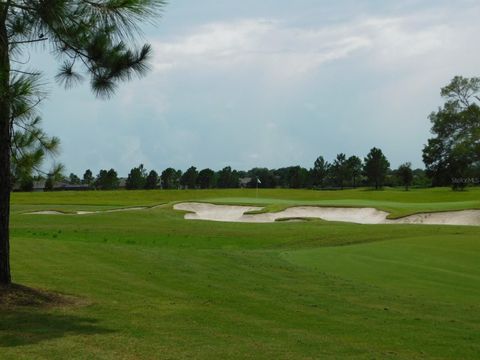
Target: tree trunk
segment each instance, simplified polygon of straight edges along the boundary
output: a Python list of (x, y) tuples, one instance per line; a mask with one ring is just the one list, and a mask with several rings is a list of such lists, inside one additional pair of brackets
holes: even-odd
[(10, 76), (9, 51), (6, 24), (6, 8), (5, 5), (0, 8), (0, 284), (11, 284), (10, 263), (9, 238), (10, 191), (11, 184), (10, 163), (11, 126), (10, 119), (9, 80)]

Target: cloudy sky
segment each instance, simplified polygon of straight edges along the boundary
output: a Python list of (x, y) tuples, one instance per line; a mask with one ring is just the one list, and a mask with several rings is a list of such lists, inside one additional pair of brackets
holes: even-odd
[(241, 170), (263, 165), (271, 168), (298, 164), (309, 168), (317, 156), (321, 155), (330, 160), (339, 152), (364, 156), (372, 146), (381, 147), (394, 167), (406, 161), (422, 167), (421, 150), (429, 135), (428, 114), (442, 104), (438, 91), (455, 75), (480, 76), (480, 49), (478, 42), (480, 31), (480, 3), (475, 0), (444, 1), (440, 0), (369, 1), (351, 0), (328, 1), (324, 0), (171, 0), (158, 27), (145, 26), (144, 41), (152, 44), (155, 52), (149, 76), (123, 85), (112, 100), (106, 101), (95, 99), (86, 85), (67, 91), (58, 87), (52, 79), (57, 66), (49, 54), (35, 54), (35, 63), (44, 70), (50, 93), (42, 108), (45, 129), (62, 140), (62, 150), (58, 160), (66, 165), (67, 170), (82, 174), (87, 169), (115, 168), (123, 176), (132, 167), (142, 163), (149, 169), (162, 170), (169, 166), (184, 169), (192, 165), (217, 169), (228, 165)]

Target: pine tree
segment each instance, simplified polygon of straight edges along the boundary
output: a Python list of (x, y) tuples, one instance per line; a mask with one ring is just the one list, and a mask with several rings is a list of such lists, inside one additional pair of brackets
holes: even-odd
[(0, 284), (7, 284), (11, 283), (9, 244), (9, 226), (11, 175), (11, 157), (15, 150), (14, 140), (17, 133), (21, 130), (33, 135), (36, 129), (28, 125), (35, 117), (35, 108), (42, 100), (44, 96), (39, 80), (42, 75), (37, 71), (32, 71), (25, 59), (30, 58), (29, 53), (33, 44), (43, 43), (62, 62), (56, 80), (67, 88), (71, 87), (88, 75), (93, 93), (99, 97), (108, 98), (112, 95), (120, 82), (131, 79), (133, 75), (143, 75), (147, 69), (147, 61), (151, 53), (150, 45), (144, 45), (138, 49), (131, 50), (126, 43), (132, 43), (139, 31), (138, 25), (148, 19), (156, 19), (164, 5), (164, 0), (0, 0)]

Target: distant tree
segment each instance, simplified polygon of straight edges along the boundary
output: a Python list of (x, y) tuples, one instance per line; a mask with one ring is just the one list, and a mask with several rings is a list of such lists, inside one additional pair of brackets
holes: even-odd
[(90, 185), (88, 186), (92, 185), (95, 179), (91, 170), (89, 169), (87, 169), (84, 174), (83, 177), (83, 181), (82, 179), (83, 184)]
[(46, 180), (44, 186), (44, 192), (53, 191), (54, 187), (54, 180), (53, 176), (49, 175)]
[(423, 150), (423, 160), (426, 166), (427, 173), (431, 178), (434, 186), (452, 185), (453, 189), (461, 189), (466, 185), (468, 178), (475, 174), (475, 170), (480, 167), (480, 105), (480, 78), (476, 77), (468, 79), (457, 75), (448, 85), (441, 90), (441, 95), (446, 101), (443, 107), (429, 115), (432, 126), (431, 131), (434, 137), (430, 138)]
[(68, 180), (70, 184), (75, 185), (81, 184), (81, 180), (80, 179), (76, 174), (72, 173), (70, 173)]
[(231, 167), (227, 166), (221, 170), (217, 173), (217, 186), (220, 188), (235, 188), (239, 187), (239, 175), (237, 171), (232, 171)]
[(181, 171), (178, 171), (172, 168), (168, 168), (163, 171), (161, 175), (162, 187), (164, 189), (178, 189), (179, 185), (179, 181), (181, 176)]
[(351, 181), (354, 188), (357, 186), (357, 181), (359, 176), (360, 178), (362, 171), (362, 160), (358, 157), (354, 155), (348, 158), (346, 162), (346, 170), (347, 176)]
[(383, 153), (380, 149), (374, 147), (370, 151), (366, 158), (364, 160), (364, 172), (369, 184), (373, 185), (377, 190), (383, 186), (386, 175), (390, 165), (387, 159)]
[(185, 187), (189, 189), (195, 189), (197, 181), (198, 173), (196, 167), (192, 166), (181, 176), (180, 183), (183, 187)]
[[(465, 143), (460, 143), (453, 148), (449, 156), (449, 166), (448, 168), (452, 177), (451, 180), (451, 185), (453, 190), (463, 190), (474, 175), (474, 168), (479, 165), (479, 162), (474, 159), (477, 155), (472, 153), (472, 149), (471, 146)], [(480, 121), (479, 123), (479, 134), (480, 132)], [(480, 135), (479, 140), (480, 142)]]
[(98, 174), (95, 182), (95, 186), (99, 189), (104, 190), (110, 190), (117, 189), (119, 185), (119, 181), (117, 173), (114, 169), (109, 169), (111, 170), (100, 170), (99, 174)]
[(411, 167), (411, 163), (407, 162), (399, 166), (399, 167), (396, 172), (399, 179), (401, 183), (405, 188), (407, 192), (413, 181), (413, 171)]
[(301, 188), (306, 187), (311, 184), (310, 178), (311, 176), (310, 171), (300, 166), (291, 166), (272, 170), (273, 175), (274, 174), (276, 185), (283, 188)]
[(325, 185), (325, 181), (327, 178), (331, 165), (322, 157), (324, 156), (319, 156), (314, 163), (314, 166), (312, 170), (312, 177), (313, 177), (312, 181), (314, 186), (317, 186), (322, 187)]
[(29, 176), (25, 176), (20, 179), (20, 190), (26, 192), (30, 192), (32, 191), (34, 186), (34, 182), (33, 177)]
[(308, 170), (300, 166), (293, 166), (288, 168), (288, 184), (290, 188), (292, 188), (297, 189), (306, 187), (306, 185), (308, 178)]
[(183, 175), (182, 170), (177, 170), (175, 174), (174, 181), (174, 185), (176, 189), (180, 188), (180, 180), (182, 176)]
[(425, 170), (423, 169), (418, 168), (413, 170), (413, 180), (412, 185), (419, 187), (430, 187), (432, 183), (430, 178), (427, 175)]
[(107, 175), (108, 170), (101, 169), (95, 180), (95, 186), (96, 188), (101, 190), (103, 186), (103, 185), (106, 181)]
[(202, 169), (199, 173), (197, 177), (197, 185), (202, 189), (209, 189), (214, 187), (215, 177), (215, 172), (212, 170), (208, 168), (204, 169)]
[(159, 179), (158, 173), (154, 170), (151, 170), (147, 177), (146, 176), (145, 189), (156, 189), (158, 185)]
[(274, 168), (273, 173), (276, 179), (277, 186), (282, 187), (280, 188), (285, 188), (289, 187), (288, 178), (288, 168), (286, 168), (288, 167), (275, 169)]
[(277, 185), (278, 186), (282, 188), (288, 188), (290, 187), (289, 180), (290, 182), (289, 176), (289, 172), (290, 168), (288, 167), (283, 167), (285, 168), (280, 168), (273, 170), (274, 175), (276, 179)]
[(383, 186), (387, 186), (391, 187), (398, 186), (400, 185), (398, 176), (396, 170), (397, 169), (393, 170), (389, 168), (386, 173), (383, 184)]
[(257, 180), (259, 180), (262, 188), (275, 188), (277, 185), (276, 179), (273, 172), (267, 168), (253, 168), (247, 172), (246, 177), (250, 177), (251, 180), (248, 186), (253, 188), (257, 186)]
[(132, 168), (127, 178), (126, 183), (126, 189), (131, 190), (138, 189), (142, 189), (145, 187), (146, 179), (146, 171), (144, 167), (141, 163), (139, 167)]
[(339, 153), (341, 154), (338, 154), (331, 167), (331, 174), (336, 186), (340, 187), (342, 189), (344, 188), (345, 182), (348, 176), (348, 171), (346, 155), (343, 153)]

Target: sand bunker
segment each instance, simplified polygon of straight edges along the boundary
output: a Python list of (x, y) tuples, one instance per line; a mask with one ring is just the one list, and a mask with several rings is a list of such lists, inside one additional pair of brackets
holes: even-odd
[(480, 225), (480, 210), (465, 210), (461, 211), (454, 211), (430, 213), (423, 213), (412, 215), (405, 217), (393, 220), (386, 220), (387, 223), (412, 224), (419, 224), (442, 225)]
[(181, 203), (173, 205), (175, 210), (181, 210), (190, 212), (185, 215), (185, 219), (198, 220), (224, 221), (229, 222), (245, 222), (245, 217), (249, 215), (244, 215), (245, 212), (260, 210), (262, 209), (261, 207), (243, 206), (236, 206), (216, 205), (204, 203)]
[(218, 205), (203, 203), (182, 203), (174, 205), (174, 210), (180, 210), (190, 212), (185, 215), (185, 219), (189, 219), (232, 222), (267, 223), (285, 219), (314, 218), (330, 221), (348, 222), (362, 224), (426, 224), (449, 225), (480, 225), (480, 210), (471, 210), (431, 213), (425, 213), (412, 215), (398, 219), (392, 220), (387, 219), (388, 213), (372, 208), (348, 208), (332, 207), (302, 206), (292, 207), (276, 213), (244, 214), (247, 212), (261, 210), (262, 207)]
[(135, 211), (148, 209), (145, 207), (133, 207), (131, 208), (126, 208), (114, 209), (99, 211), (78, 211), (71, 213), (49, 210), (30, 212), (24, 214), (28, 215), (85, 215), (89, 214), (110, 213), (114, 212)]

